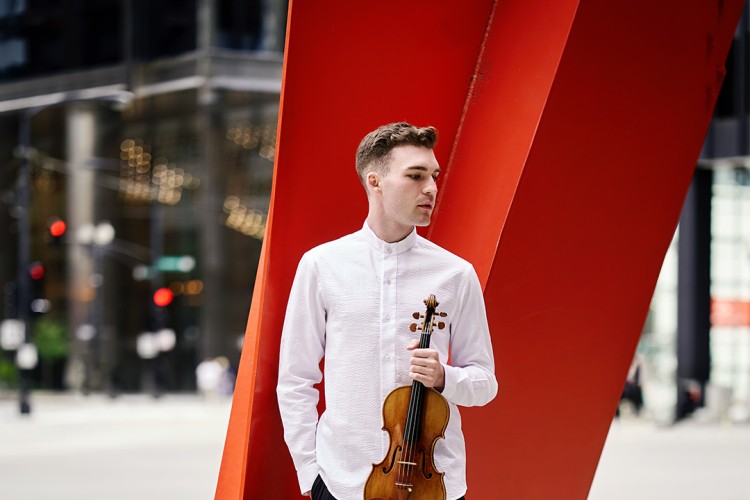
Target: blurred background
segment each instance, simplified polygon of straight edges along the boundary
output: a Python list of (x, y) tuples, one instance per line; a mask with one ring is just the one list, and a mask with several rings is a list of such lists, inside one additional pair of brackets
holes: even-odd
[(263, 237), (270, 196), (287, 5), (283, 0), (60, 0), (56, 1), (0, 0), (0, 194), (2, 354), (0, 358), (0, 391), (10, 391), (26, 385), (35, 389), (119, 393), (196, 391), (196, 366), (203, 360), (218, 358), (231, 369), (237, 366)]
[[(287, 9), (286, 0), (0, 0), (0, 389), (4, 415), (62, 411), (49, 398), (57, 394), (73, 406), (86, 407), (101, 398), (202, 394), (204, 401), (230, 395), (241, 348), (270, 199)], [(727, 72), (677, 231), (667, 254), (623, 395), (620, 416), (661, 427), (688, 420), (695, 423), (741, 426), (750, 422), (750, 30), (747, 11), (740, 21), (726, 65)]]

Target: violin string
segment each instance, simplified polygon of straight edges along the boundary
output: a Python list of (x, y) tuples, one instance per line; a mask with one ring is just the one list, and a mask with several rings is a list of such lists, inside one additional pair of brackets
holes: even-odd
[(404, 485), (409, 483), (410, 473), (409, 464), (412, 458), (412, 453), (414, 425), (414, 412), (416, 404), (416, 391), (418, 387), (418, 383), (413, 383), (407, 414), (407, 419), (404, 440), (404, 450), (402, 458), (403, 463), (402, 466), (403, 476), (400, 484)]
[(398, 482), (402, 485), (407, 484), (409, 477), (409, 471), (407, 463), (411, 461), (411, 452), (414, 414), (413, 414), (415, 406), (415, 392), (418, 385), (413, 382), (410, 394), (409, 406), (407, 413), (407, 419), (404, 434), (404, 448), (402, 451), (402, 461), (401, 468), (402, 476)]
[[(418, 386), (415, 404), (414, 433), (414, 446), (417, 446), (417, 433), (422, 420), (422, 415), (424, 408), (424, 395), (425, 389), (424, 385), (420, 383)], [(429, 324), (425, 326), (422, 337), (420, 340), (420, 348), (425, 348), (429, 347), (432, 318), (432, 314), (430, 314), (430, 320)], [(413, 455), (410, 463), (416, 463), (415, 457)], [(416, 451), (412, 448), (412, 455)]]
[[(401, 459), (398, 465), (397, 482), (397, 489), (404, 489), (410, 478), (413, 472), (411, 469), (414, 462), (414, 449), (417, 445), (416, 440), (416, 431), (421, 421), (422, 411), (419, 412), (422, 401), (422, 390), (424, 386), (419, 381), (414, 381), (411, 392), (401, 454)], [(432, 321), (435, 310), (430, 311), (428, 306), (419, 344), (419, 348), (425, 348), (429, 347), (430, 336), (432, 328)]]
[[(409, 438), (407, 442), (406, 470), (408, 480), (413, 473), (411, 464), (414, 460), (414, 449), (416, 445), (416, 431), (419, 421), (418, 409), (421, 396), (421, 385), (418, 381), (413, 384), (409, 412), (412, 418), (407, 422), (408, 428), (408, 433)], [(424, 336), (427, 325), (427, 318), (430, 314), (426, 314), (425, 324), (421, 335), (419, 347), (422, 348), (424, 343)]]
[(415, 392), (418, 386), (416, 383), (413, 383), (408, 407), (403, 438), (403, 444), (401, 460), (399, 466), (398, 485), (397, 489), (402, 489), (408, 478), (408, 465), (404, 462), (410, 462), (412, 433), (413, 429), (412, 428), (414, 416), (413, 413), (415, 402)]
[(399, 472), (397, 482), (397, 489), (403, 489), (408, 479), (408, 474), (406, 462), (409, 462), (410, 446), (411, 437), (410, 437), (412, 421), (413, 413), (412, 415), (414, 400), (414, 392), (415, 384), (412, 384), (412, 389), (410, 393), (410, 397), (403, 437), (403, 445), (401, 453), (401, 459), (399, 465)]
[(418, 383), (413, 383), (412, 390), (410, 397), (410, 402), (408, 414), (407, 425), (405, 444), (406, 451), (404, 459), (406, 463), (405, 465), (406, 485), (411, 476), (409, 463), (412, 461), (412, 452), (414, 433), (414, 426), (416, 403), (418, 387)]
[[(407, 476), (403, 479), (409, 480), (413, 472), (411, 463), (414, 463), (414, 453), (416, 445), (416, 431), (421, 420), (421, 413), (419, 409), (422, 398), (422, 392), (423, 385), (418, 382), (413, 384), (407, 416), (411, 415), (411, 419), (407, 418), (407, 430), (405, 433), (404, 445), (406, 450), (402, 461), (406, 462), (403, 473)], [(425, 348), (429, 346), (429, 334), (431, 329), (432, 315), (429, 311), (426, 315), (419, 346), (421, 348)], [(399, 484), (408, 484), (404, 481), (400, 480)]]

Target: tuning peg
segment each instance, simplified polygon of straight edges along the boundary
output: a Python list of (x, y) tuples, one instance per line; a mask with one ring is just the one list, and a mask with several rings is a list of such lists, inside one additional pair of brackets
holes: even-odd
[(410, 324), (409, 328), (411, 332), (416, 332), (417, 326), (415, 323), (411, 323), (413, 324)]
[(441, 317), (446, 317), (447, 315), (447, 313), (445, 312), (440, 312), (439, 315)]
[(420, 313), (418, 312), (414, 312), (412, 315), (413, 318), (415, 319), (419, 319), (420, 317)]
[(438, 325), (437, 324), (439, 330), (441, 330), (445, 328), (445, 323), (443, 322), (439, 322)]

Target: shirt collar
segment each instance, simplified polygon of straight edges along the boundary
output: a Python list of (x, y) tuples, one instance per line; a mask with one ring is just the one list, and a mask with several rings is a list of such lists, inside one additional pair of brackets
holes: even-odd
[(416, 242), (417, 236), (416, 227), (403, 239), (393, 243), (389, 243), (382, 240), (376, 235), (365, 221), (362, 229), (360, 232), (367, 243), (371, 245), (373, 248), (381, 253), (390, 254), (400, 254), (412, 248)]

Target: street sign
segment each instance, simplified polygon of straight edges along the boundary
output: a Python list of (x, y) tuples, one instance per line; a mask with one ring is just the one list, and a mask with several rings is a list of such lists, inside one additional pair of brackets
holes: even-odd
[(144, 265), (138, 265), (133, 268), (132, 273), (133, 279), (137, 281), (144, 281), (150, 279), (154, 277), (156, 273), (152, 267)]
[(181, 256), (162, 256), (157, 259), (156, 264), (156, 268), (161, 271), (170, 272), (181, 272), (186, 273), (191, 271), (195, 268), (196, 262), (194, 257), (189, 255), (185, 255)]
[(38, 353), (35, 344), (25, 343), (18, 347), (16, 355), (16, 365), (21, 369), (26, 370), (30, 370), (35, 368), (38, 362)]
[(4, 350), (10, 351), (15, 350), (24, 342), (25, 334), (25, 326), (22, 321), (15, 319), (5, 319), (0, 324), (0, 346)]
[(75, 334), (76, 338), (82, 341), (87, 342), (91, 340), (95, 337), (96, 333), (96, 329), (93, 325), (89, 324), (82, 324), (76, 328)]
[(159, 347), (158, 342), (155, 336), (152, 332), (143, 332), (137, 336), (136, 349), (140, 358), (145, 359), (153, 359), (158, 355), (160, 350)]
[(155, 334), (156, 341), (160, 351), (165, 352), (171, 351), (175, 347), (176, 343), (176, 332), (172, 329), (167, 328), (157, 331)]

